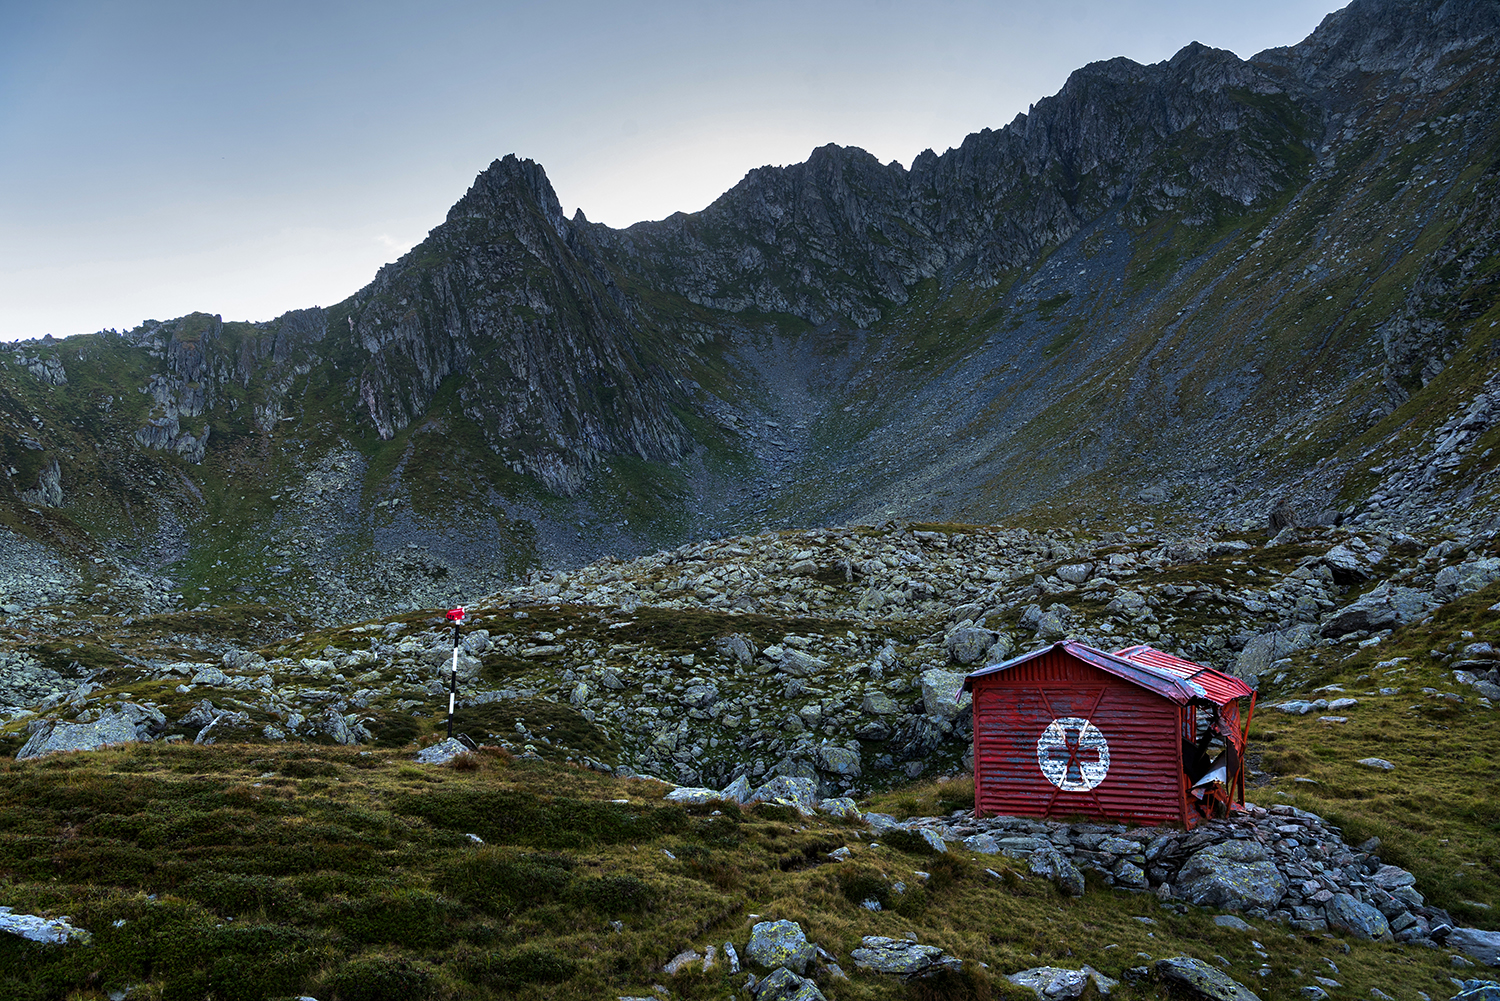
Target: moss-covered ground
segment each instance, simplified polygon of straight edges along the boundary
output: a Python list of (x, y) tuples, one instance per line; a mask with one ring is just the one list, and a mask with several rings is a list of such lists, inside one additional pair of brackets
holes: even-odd
[[(680, 807), (662, 802), (663, 786), (483, 751), (442, 767), (415, 764), (408, 751), (218, 745), (210, 747), (149, 745), (0, 765), (0, 898), (18, 911), (71, 918), (92, 940), (53, 946), (0, 937), (0, 997), (90, 999), (129, 989), (131, 998), (264, 998), (309, 995), (334, 1001), (370, 998), (588, 998), (649, 994), (656, 983), (681, 998), (728, 998), (745, 979), (718, 969), (666, 975), (662, 964), (684, 949), (732, 941), (743, 952), (752, 916), (797, 920), (850, 974), (822, 985), (830, 999), (1024, 997), (997, 975), (1039, 965), (1094, 966), (1115, 976), (1149, 956), (1188, 954), (1219, 961), (1266, 998), (1295, 996), (1300, 971), (1318, 971), (1331, 958), (1352, 997), (1378, 986), (1397, 997), (1447, 989), (1447, 956), (1425, 950), (1291, 934), (1277, 925), (1242, 933), (1215, 927), (1206, 912), (1163, 909), (1153, 897), (1091, 886), (1082, 899), (1063, 898), (1050, 884), (1001, 859), (956, 853), (941, 857), (875, 843), (864, 826), (772, 808)], [(863, 934), (910, 934), (964, 958), (965, 972), (942, 983), (902, 981), (856, 969), (847, 957)], [(876, 806), (942, 808), (964, 803), (963, 782), (897, 791)], [(1253, 940), (1265, 946), (1273, 973), (1261, 979)], [(847, 863), (826, 857), (838, 847), (851, 848)], [(878, 913), (861, 906), (867, 898), (890, 903)], [(1127, 986), (1116, 997), (1151, 997)]]

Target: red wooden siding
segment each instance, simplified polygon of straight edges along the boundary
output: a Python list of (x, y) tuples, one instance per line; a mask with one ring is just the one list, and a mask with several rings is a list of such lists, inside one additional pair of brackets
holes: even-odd
[[(1176, 703), (1094, 667), (1056, 648), (998, 673), (973, 679), (976, 814), (1050, 817), (1084, 815), (1145, 824), (1185, 823), (1181, 761), (1181, 709)], [(1045, 776), (1038, 760), (1038, 742), (1053, 721), (1060, 718), (1087, 719), (1106, 741), (1110, 764), (1101, 781), (1090, 790), (1066, 791)], [(1054, 745), (1051, 756), (1069, 759), (1067, 776), (1077, 782), (1083, 765), (1098, 767), (1099, 755), (1075, 728), (1068, 735), (1068, 749)]]

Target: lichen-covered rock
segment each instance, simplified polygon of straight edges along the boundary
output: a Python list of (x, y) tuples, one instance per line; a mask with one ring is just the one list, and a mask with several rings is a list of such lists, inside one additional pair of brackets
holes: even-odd
[(1038, 997), (1050, 1001), (1054, 999), (1072, 999), (1081, 997), (1088, 983), (1088, 975), (1081, 970), (1073, 970), (1048, 966), (1026, 969), (1006, 976), (1006, 980), (1014, 984), (1034, 990)]
[(419, 751), (416, 756), (416, 760), (420, 763), (429, 764), (446, 764), (460, 755), (468, 752), (469, 748), (456, 738), (450, 737), (439, 743), (432, 745)]
[(826, 1001), (825, 997), (813, 981), (792, 972), (783, 966), (775, 970), (757, 983), (751, 992), (756, 1001)]
[(685, 805), (702, 805), (710, 802), (723, 800), (723, 794), (717, 790), (699, 787), (678, 786), (667, 793), (663, 798), (668, 801)]
[(944, 645), (949, 657), (953, 662), (963, 665), (971, 665), (983, 659), (990, 648), (996, 641), (996, 634), (984, 628), (969, 626), (951, 630), (945, 638)]
[(767, 802), (795, 806), (801, 813), (812, 814), (820, 800), (817, 794), (817, 780), (810, 778), (783, 776), (775, 778), (757, 788), (751, 796), (749, 802)]
[(65, 723), (47, 724), (38, 729), (16, 755), (18, 761), (69, 751), (95, 750), (110, 745), (138, 742), (136, 725), (126, 713), (107, 712), (91, 723)]
[(859, 751), (833, 745), (821, 745), (814, 750), (814, 757), (818, 768), (823, 771), (851, 778), (859, 777), (862, 772)]
[(965, 675), (938, 669), (930, 669), (921, 674), (921, 686), (924, 709), (927, 715), (945, 719), (952, 719), (958, 716), (970, 705), (972, 698), (970, 693), (961, 691)]
[(1329, 925), (1335, 929), (1344, 931), (1361, 938), (1375, 940), (1390, 940), (1391, 934), (1387, 920), (1378, 909), (1347, 893), (1336, 893), (1326, 902), (1325, 909)]
[(920, 827), (918, 832), (925, 842), (936, 852), (945, 853), (948, 851), (946, 843), (943, 837), (937, 831), (930, 827)]
[(960, 969), (961, 961), (938, 948), (906, 940), (893, 939), (880, 936), (863, 936), (861, 947), (853, 950), (852, 957), (856, 966), (882, 973), (902, 975), (908, 977), (918, 976), (941, 969)]
[(965, 837), (963, 843), (968, 850), (984, 854), (997, 854), (1000, 850), (998, 843), (992, 835), (985, 833)]
[(1196, 853), (1183, 866), (1174, 885), (1178, 895), (1200, 906), (1214, 906), (1237, 910), (1274, 907), (1286, 893), (1288, 882), (1262, 845), (1248, 841), (1230, 841), (1208, 847)]
[(1027, 858), (1028, 864), (1032, 872), (1050, 880), (1069, 896), (1080, 897), (1085, 893), (1085, 882), (1082, 872), (1068, 859), (1047, 842), (1041, 842), (1038, 848), (1031, 852)]
[(723, 799), (740, 804), (746, 803), (754, 791), (747, 776), (741, 774), (721, 790), (720, 794)]
[(782, 967), (800, 974), (805, 972), (807, 964), (813, 959), (816, 953), (799, 924), (789, 920), (761, 921), (754, 926), (746, 950), (747, 958), (763, 967), (770, 968)]
[(1153, 969), (1158, 980), (1184, 997), (1205, 1001), (1262, 1001), (1257, 995), (1216, 968), (1193, 957), (1179, 956), (1158, 961)]
[(837, 817), (858, 820), (861, 815), (855, 800), (848, 797), (837, 797), (822, 800), (818, 807), (821, 811)]

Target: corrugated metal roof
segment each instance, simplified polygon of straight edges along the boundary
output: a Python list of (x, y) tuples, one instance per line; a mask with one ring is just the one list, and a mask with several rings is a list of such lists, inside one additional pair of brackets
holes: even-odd
[(1192, 681), (1202, 686), (1212, 701), (1221, 706), (1233, 700), (1253, 695), (1254, 691), (1242, 680), (1209, 667), (1197, 664), (1145, 645), (1137, 645), (1114, 652), (1114, 656), (1152, 667)]
[(991, 665), (966, 676), (962, 689), (971, 691), (973, 679), (1004, 671), (1058, 649), (1113, 675), (1152, 691), (1178, 704), (1185, 704), (1194, 699), (1209, 699), (1220, 705), (1253, 692), (1244, 682), (1210, 668), (1192, 663), (1143, 645), (1134, 647), (1112, 654), (1072, 641), (1063, 640), (999, 664)]

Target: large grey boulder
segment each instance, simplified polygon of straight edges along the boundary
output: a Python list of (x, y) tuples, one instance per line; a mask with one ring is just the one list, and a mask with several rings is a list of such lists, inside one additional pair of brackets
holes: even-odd
[(1288, 886), (1286, 878), (1271, 859), (1267, 849), (1257, 843), (1246, 841), (1229, 841), (1204, 848), (1189, 858), (1180, 871), (1175, 886), (1177, 894), (1198, 906), (1215, 906), (1233, 910), (1275, 907), (1285, 894)]
[(1335, 893), (1324, 906), (1329, 927), (1350, 933), (1360, 938), (1372, 940), (1391, 940), (1391, 934), (1387, 920), (1378, 909), (1347, 893)]
[(1500, 966), (1500, 931), (1489, 931), (1473, 928), (1456, 928), (1449, 932), (1443, 944), (1450, 949), (1460, 951), (1476, 960), (1491, 966)]
[(1454, 995), (1451, 1001), (1500, 1001), (1500, 983), (1493, 980), (1470, 979), (1461, 981), (1462, 985), (1458, 994)]
[(1295, 651), (1312, 645), (1318, 636), (1312, 626), (1301, 624), (1290, 628), (1257, 634), (1247, 641), (1237, 656), (1231, 672), (1237, 676), (1252, 681), (1269, 669), (1271, 663)]
[(1262, 1001), (1259, 997), (1215, 967), (1193, 957), (1179, 956), (1158, 961), (1155, 965), (1156, 978), (1180, 996), (1205, 1001)]
[(963, 665), (971, 665), (983, 659), (990, 648), (996, 642), (996, 634), (986, 629), (975, 627), (960, 627), (947, 634), (944, 644), (951, 661)]
[(1429, 596), (1425, 591), (1400, 586), (1387, 582), (1376, 587), (1351, 604), (1330, 614), (1322, 623), (1321, 634), (1327, 638), (1334, 638), (1358, 631), (1370, 632), (1393, 627), (1409, 622), (1425, 614), (1429, 607)]
[(1438, 600), (1447, 602), (1474, 592), (1500, 578), (1500, 558), (1487, 558), (1467, 562), (1444, 568), (1437, 573), (1434, 580), (1434, 591)]
[(796, 922), (785, 920), (758, 922), (753, 928), (746, 952), (749, 959), (763, 967), (770, 968), (783, 967), (799, 974), (804, 973), (807, 965), (817, 955), (814, 946), (809, 943), (803, 930)]
[(742, 805), (748, 802), (753, 793), (753, 789), (747, 776), (742, 773), (720, 791), (721, 798)]
[(953, 719), (960, 715), (973, 701), (970, 693), (961, 691), (965, 675), (938, 669), (930, 669), (921, 674), (921, 686), (925, 713), (943, 719)]
[(893, 939), (880, 936), (863, 936), (861, 947), (854, 950), (851, 955), (856, 966), (877, 972), (912, 977), (934, 972), (940, 969), (960, 969), (961, 961), (938, 948), (902, 939)]
[(821, 745), (814, 750), (815, 765), (821, 770), (838, 775), (849, 777), (859, 777), (862, 773), (860, 757), (858, 751), (834, 745)]
[(1057, 568), (1056, 575), (1062, 581), (1074, 584), (1082, 584), (1087, 582), (1093, 574), (1093, 564), (1089, 563), (1066, 564)]
[(68, 751), (89, 751), (112, 745), (138, 742), (136, 724), (128, 713), (107, 712), (91, 723), (48, 723), (38, 729), (16, 755), (18, 760), (25, 760)]
[(1364, 558), (1347, 545), (1341, 544), (1334, 547), (1326, 553), (1322, 560), (1332, 574), (1336, 582), (1345, 585), (1353, 584), (1370, 577), (1373, 572)]

